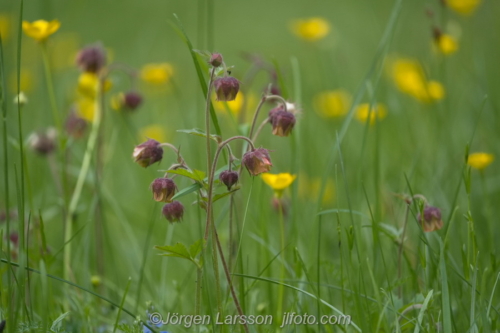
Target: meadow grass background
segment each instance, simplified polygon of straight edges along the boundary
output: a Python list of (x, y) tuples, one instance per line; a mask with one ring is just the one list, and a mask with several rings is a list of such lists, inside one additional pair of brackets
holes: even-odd
[[(196, 49), (221, 52), (227, 64), (235, 66), (231, 74), (242, 82), (251, 65), (243, 54), (254, 53), (278, 69), (283, 97), (299, 104), (301, 112), (291, 138), (274, 137), (268, 125), (255, 144), (272, 150), (273, 173), (288, 172), (298, 176), (285, 195), (289, 206), (285, 219), (286, 247), (265, 272), (261, 272), (280, 251), (280, 216), (272, 206), (273, 191), (258, 177), (252, 178), (245, 171), (241, 179), (242, 189), (235, 195), (235, 215), (242, 237), (236, 273), (279, 281), (282, 264), (286, 267), (285, 283), (317, 296), (349, 316), (363, 332), (498, 332), (500, 299), (494, 289), (500, 266), (497, 204), (500, 200), (500, 178), (497, 161), (482, 171), (471, 169), (465, 163), (466, 152), (487, 152), (500, 157), (499, 68), (499, 4), (484, 0), (472, 16), (463, 16), (441, 5), (440, 1), (185, 1), (41, 1), (24, 3), (23, 20), (59, 19), (62, 27), (48, 41), (57, 105), (65, 118), (74, 102), (79, 71), (72, 61), (79, 48), (100, 40), (113, 60), (138, 69), (149, 63), (170, 62), (175, 72), (162, 90), (141, 82), (138, 86), (145, 103), (133, 114), (119, 113), (109, 108), (110, 95), (130, 89), (127, 77), (112, 73), (113, 89), (107, 93), (103, 135), (103, 172), (98, 182), (92, 165), (77, 208), (72, 243), (72, 281), (119, 304), (131, 279), (123, 307), (145, 320), (148, 300), (159, 313), (193, 314), (196, 271), (189, 261), (159, 256), (153, 245), (192, 244), (203, 236), (205, 213), (192, 203), (197, 198), (194, 194), (180, 198), (186, 209), (182, 223), (170, 224), (161, 216), (161, 204), (153, 202), (148, 185), (175, 161), (174, 153), (166, 150), (162, 163), (143, 169), (130, 159), (134, 146), (141, 142), (140, 129), (151, 124), (161, 125), (169, 142), (180, 147), (185, 160), (195, 169), (206, 169), (205, 139), (175, 131), (204, 126), (204, 100), (189, 51), (171, 24), (176, 12)], [(27, 36), (21, 36), (21, 72), (30, 72), (32, 84), (24, 90), (29, 100), (21, 112), (26, 169), (24, 176), (20, 172), (17, 108), (15, 104), (20, 1), (1, 1), (0, 12), (9, 18), (10, 34), (2, 35), (4, 55), (2, 94), (7, 111), (7, 164), (2, 147), (2, 174), (8, 173), (8, 193), (2, 176), (0, 210), (20, 208), (20, 178), (25, 180), (24, 210), (29, 226), (27, 247), (16, 252), (26, 255), (26, 265), (62, 278), (64, 225), (61, 213), (63, 202), (57, 192), (47, 157), (37, 155), (25, 144), (29, 134), (54, 125), (39, 45)], [(91, 294), (55, 280), (13, 269), (18, 282), (8, 281), (8, 264), (1, 262), (0, 319), (11, 319), (5, 331), (50, 331), (42, 327), (70, 310), (58, 329), (70, 332), (111, 332), (116, 320), (132, 325), (135, 319)], [(445, 98), (434, 103), (423, 103), (397, 90), (386, 66), (397, 56), (420, 60), (428, 77), (443, 83)], [(371, 126), (353, 119), (354, 111), (340, 118), (323, 118), (318, 111), (313, 98), (320, 92), (339, 88), (349, 91), (357, 103), (385, 103), (388, 117)], [(417, 223), (418, 205), (412, 205), (405, 237), (402, 276), (398, 278), (398, 249), (406, 205), (397, 194), (421, 194), (442, 211), (444, 226), (442, 230), (424, 234)], [(246, 293), (253, 279), (233, 276), (245, 313), (281, 316), (277, 312), (278, 285), (260, 280)], [(299, 39), (289, 28), (294, 19), (322, 16), (333, 28), (325, 38), (314, 43)], [(318, 314), (334, 314), (331, 309), (299, 291), (286, 288), (283, 311)], [(459, 51), (445, 57), (432, 49), (432, 25), (447, 29), (460, 28)], [(77, 179), (89, 133), (69, 145), (68, 177), (70, 190)], [(211, 262), (205, 265), (202, 313), (215, 313), (214, 277)], [(215, 203), (215, 221), (227, 254), (229, 199)], [(288, 326), (283, 332), (355, 332), (354, 326)], [(217, 114), (224, 138), (240, 133), (234, 119), (223, 112)], [(258, 100), (270, 77), (260, 71), (251, 86), (241, 88)], [(221, 269), (225, 314), (235, 312)], [(6, 223), (0, 222), (2, 258), (7, 258)], [(251, 332), (276, 332), (279, 324), (252, 327)], [(43, 217), (48, 253), (42, 252), (40, 217)], [(231, 332), (242, 330), (241, 326), (196, 328)], [(99, 251), (95, 225), (103, 225), (103, 246)], [(180, 325), (161, 328), (170, 332), (188, 331)], [(19, 229), (19, 220), (11, 220), (11, 230)], [(29, 286), (23, 301), (21, 281)], [(187, 187), (191, 182), (181, 178), (179, 188)], [(435, 13), (432, 20), (425, 14), (430, 8)], [(327, 200), (318, 200), (326, 187)], [(233, 145), (240, 156), (241, 144)]]

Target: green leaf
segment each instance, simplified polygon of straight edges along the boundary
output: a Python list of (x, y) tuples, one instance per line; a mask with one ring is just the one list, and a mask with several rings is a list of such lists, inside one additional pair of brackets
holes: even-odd
[(191, 255), (185, 245), (181, 243), (177, 243), (173, 246), (155, 246), (156, 249), (167, 252), (160, 255), (164, 256), (175, 257), (186, 259), (191, 261), (192, 259)]
[[(200, 66), (199, 62), (197, 58), (197, 53), (193, 50), (193, 46), (182, 25), (180, 20), (176, 14), (172, 14), (175, 18), (176, 22), (172, 24), (173, 27), (182, 39), (188, 48), (190, 52), (197, 74), (200, 85), (202, 89), (203, 97), (205, 98), (207, 97), (208, 89), (207, 84)], [(210, 115), (216, 132), (221, 138), (222, 136), (221, 131), (215, 111), (212, 104), (210, 104)]]
[(203, 171), (195, 170), (190, 171), (185, 169), (179, 168), (180, 169), (171, 170), (167, 170), (168, 174), (169, 173), (175, 174), (187, 177), (194, 180), (198, 182), (202, 182), (205, 177), (205, 173)]
[[(207, 135), (206, 134), (202, 129), (194, 128), (192, 129), (187, 129), (177, 130), (177, 132), (185, 133), (193, 135), (200, 136), (206, 138)], [(218, 143), (222, 142), (221, 136), (212, 134), (210, 135), (210, 139), (211, 139)]]
[(197, 191), (202, 188), (202, 185), (199, 183), (197, 182), (183, 189), (173, 196), (172, 200), (177, 199), (193, 192)]
[(202, 251), (204, 243), (204, 241), (202, 238), (191, 245), (189, 251), (192, 258), (194, 258)]
[(51, 327), (51, 331), (56, 331), (60, 329), (60, 326), (63, 320), (68, 316), (70, 312), (67, 312), (61, 315), (53, 322)]
[(230, 191), (220, 194), (215, 195), (213, 198), (213, 203), (239, 190), (240, 188), (240, 186), (234, 186)]

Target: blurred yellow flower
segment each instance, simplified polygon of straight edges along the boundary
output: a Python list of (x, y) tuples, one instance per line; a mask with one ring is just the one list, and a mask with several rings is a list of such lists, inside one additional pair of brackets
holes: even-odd
[(95, 113), (96, 101), (96, 99), (86, 97), (82, 97), (78, 99), (76, 103), (77, 107), (77, 112), (78, 116), (82, 118), (88, 122), (93, 122)]
[(320, 116), (329, 118), (332, 117), (339, 117), (344, 115), (348, 112), (351, 102), (351, 95), (346, 90), (342, 89), (336, 89), (338, 90), (325, 91), (320, 93), (315, 96), (314, 101), (315, 106), (317, 111)]
[[(33, 72), (25, 68), (22, 68), (20, 74), (20, 90), (26, 92), (32, 91), (34, 78)], [(9, 81), (10, 88), (13, 92), (17, 92), (17, 72), (12, 72), (10, 76)]]
[[(94, 73), (87, 72), (83, 72), (79, 77), (78, 82), (78, 91), (80, 94), (89, 98), (95, 98), (97, 94), (98, 85), (99, 77)], [(103, 91), (105, 92), (112, 88), (112, 84), (110, 80), (106, 79), (103, 85)]]
[(213, 103), (215, 110), (220, 112), (221, 113), (226, 113), (228, 109), (234, 116), (235, 116), (239, 114), (243, 106), (245, 99), (245, 95), (241, 92), (239, 92), (234, 100), (230, 101), (218, 101), (214, 98)]
[(42, 20), (38, 20), (31, 23), (23, 20), (22, 26), (24, 33), (28, 36), (38, 41), (43, 41), (58, 30), (60, 26), (60, 22), (58, 20), (48, 21)]
[(166, 133), (163, 127), (159, 125), (150, 125), (140, 129), (139, 134), (139, 141), (142, 142), (148, 139), (153, 139), (161, 143), (162, 142), (166, 142)]
[(456, 39), (450, 35), (446, 34), (440, 34), (440, 35), (436, 37), (434, 42), (436, 46), (439, 51), (440, 52), (445, 55), (449, 55), (455, 53), (458, 49), (458, 43)]
[(397, 87), (403, 92), (408, 94), (422, 102), (430, 102), (434, 100), (438, 100), (443, 98), (445, 94), (444, 92), (444, 88), (438, 81), (427, 81), (424, 71), (420, 64), (416, 61), (409, 59), (397, 59), (392, 66), (392, 77)]
[(110, 104), (111, 108), (117, 111), (121, 111), (123, 109), (123, 105), (125, 97), (124, 93), (120, 92), (112, 96), (110, 100)]
[(480, 170), (484, 169), (492, 163), (494, 159), (494, 155), (488, 153), (481, 152), (477, 153), (473, 153), (468, 156), (467, 163), (469, 165), (473, 168)]
[(301, 173), (298, 178), (299, 178), (298, 190), (298, 194), (303, 200), (307, 200), (316, 201), (320, 192), (322, 184), (324, 184), (325, 188), (323, 196), (321, 201), (323, 206), (324, 205), (332, 204), (334, 200), (335, 196), (335, 189), (333, 179), (329, 178), (325, 181), (318, 177), (308, 177), (305, 173)]
[(100, 286), (101, 282), (102, 282), (100, 276), (96, 275), (92, 275), (90, 280), (92, 285), (95, 287), (96, 287)]
[(168, 63), (161, 63), (157, 64), (148, 64), (144, 66), (141, 70), (141, 76), (142, 80), (148, 83), (155, 85), (161, 85), (167, 83), (170, 79), (173, 73), (173, 67)]
[(293, 183), (297, 176), (289, 173), (283, 173), (275, 174), (267, 173), (263, 173), (261, 176), (262, 180), (275, 191), (276, 196), (281, 196), (282, 192), (287, 188)]
[(466, 15), (470, 15), (475, 11), (479, 4), (480, 4), (481, 0), (446, 0), (445, 2), (448, 7), (461, 14)]
[(330, 29), (330, 24), (325, 20), (321, 18), (317, 17), (312, 18), (295, 20), (292, 24), (292, 30), (298, 37), (308, 41), (316, 41), (321, 39), (325, 37), (329, 33)]
[(386, 107), (382, 104), (377, 103), (374, 107), (370, 112), (370, 103), (364, 103), (357, 106), (355, 115), (356, 119), (362, 123), (366, 123), (368, 121), (370, 125), (373, 125), (377, 119), (382, 120), (387, 116), (387, 111)]
[(6, 14), (2, 14), (4, 13), (0, 14), (0, 34), (3, 42), (4, 42), (9, 39), (10, 35), (10, 30), (11, 21), (10, 17)]

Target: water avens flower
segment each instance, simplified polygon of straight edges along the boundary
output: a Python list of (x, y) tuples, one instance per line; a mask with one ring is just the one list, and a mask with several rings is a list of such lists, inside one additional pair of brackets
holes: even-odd
[(213, 85), (216, 95), (217, 101), (233, 101), (236, 97), (238, 93), (239, 89), (239, 81), (233, 77), (222, 77), (214, 80)]
[(440, 209), (432, 206), (426, 206), (424, 209), (423, 214), (418, 214), (417, 219), (421, 226), (424, 232), (431, 232), (436, 230), (440, 230), (443, 226), (443, 222), (441, 217), (441, 213)]
[(315, 106), (318, 114), (323, 117), (327, 118), (340, 117), (346, 115), (350, 107), (351, 103), (351, 96), (346, 90), (340, 89), (336, 90), (326, 91), (320, 93), (315, 96), (314, 101)]
[(111, 107), (117, 111), (124, 110), (133, 111), (141, 105), (143, 100), (142, 95), (135, 91), (131, 91), (126, 93), (119, 93), (112, 97), (111, 102)]
[(182, 220), (184, 209), (183, 205), (178, 201), (173, 201), (173, 202), (165, 204), (162, 210), (162, 212), (165, 217), (170, 223), (179, 222)]
[(250, 174), (254, 176), (258, 175), (261, 173), (270, 171), (272, 165), (269, 154), (269, 150), (262, 148), (258, 148), (256, 149), (245, 153), (242, 159), (242, 163), (247, 169)]
[(296, 122), (295, 116), (292, 112), (286, 111), (282, 105), (269, 111), (269, 121), (273, 128), (273, 135), (284, 137), (288, 136), (291, 132)]
[(47, 155), (51, 153), (55, 150), (56, 146), (57, 131), (53, 127), (44, 132), (35, 133), (31, 134), (28, 140), (29, 145), (31, 149), (32, 149), (41, 155)]
[(221, 54), (219, 53), (213, 53), (210, 58), (209, 63), (211, 65), (214, 67), (218, 67), (222, 65), (223, 61), (223, 58)]
[(91, 45), (84, 48), (78, 53), (76, 59), (76, 63), (80, 68), (84, 72), (96, 73), (100, 71), (106, 64), (106, 53), (103, 47), (99, 44), (94, 44), (96, 45)]
[(283, 173), (275, 174), (267, 173), (263, 173), (261, 176), (262, 180), (275, 191), (275, 193), (279, 198), (283, 191), (287, 188), (293, 183), (297, 176), (289, 173)]
[(160, 143), (157, 140), (150, 139), (145, 142), (135, 147), (133, 153), (133, 158), (139, 165), (143, 167), (147, 167), (157, 162), (161, 161), (163, 154), (163, 150)]
[(84, 133), (87, 126), (87, 122), (81, 117), (79, 116), (75, 110), (71, 110), (66, 120), (65, 125), (66, 132), (71, 136), (75, 138), (79, 138), (83, 136)]
[(157, 178), (151, 183), (150, 187), (153, 193), (153, 197), (155, 201), (162, 202), (170, 202), (172, 198), (177, 190), (177, 186), (173, 180), (169, 178)]
[(469, 165), (473, 168), (475, 169), (482, 170), (484, 169), (491, 164), (494, 160), (494, 155), (492, 154), (481, 152), (477, 152), (479, 153), (473, 153), (468, 156), (467, 163)]
[(161, 85), (167, 83), (173, 75), (173, 67), (168, 63), (160, 63), (156, 64), (148, 64), (142, 67), (140, 75), (142, 80), (150, 84), (155, 85)]
[(234, 171), (225, 170), (220, 173), (219, 178), (220, 182), (221, 182), (225, 185), (226, 185), (228, 191), (230, 191), (232, 186), (237, 183), (239, 177), (238, 172)]
[(58, 30), (60, 26), (60, 22), (58, 20), (48, 21), (42, 20), (38, 20), (33, 22), (23, 21), (22, 26), (24, 33), (28, 36), (40, 42), (46, 40), (47, 38)]
[(321, 39), (325, 37), (329, 33), (330, 29), (330, 24), (325, 20), (321, 18), (317, 17), (312, 18), (295, 20), (292, 24), (292, 30), (296, 36), (307, 41), (316, 41)]

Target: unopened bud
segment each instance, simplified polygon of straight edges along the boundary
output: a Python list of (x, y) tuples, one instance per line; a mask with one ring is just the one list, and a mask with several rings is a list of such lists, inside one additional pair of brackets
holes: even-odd
[(235, 184), (237, 183), (239, 176), (238, 177), (238, 172), (234, 171), (224, 170), (226, 171), (221, 172), (219, 176), (219, 180), (224, 184), (227, 186), (228, 191), (232, 189), (230, 188)]
[(57, 133), (54, 128), (50, 128), (45, 132), (33, 133), (28, 139), (29, 144), (31, 148), (38, 153), (42, 155), (47, 155), (54, 151), (56, 147), (56, 141)]
[(14, 99), (14, 104), (18, 104), (22, 106), (28, 103), (28, 100), (24, 92), (20, 92)]
[(143, 167), (147, 167), (157, 162), (161, 161), (163, 154), (163, 150), (159, 142), (150, 138), (149, 140), (139, 145), (134, 148), (133, 157), (136, 162)]
[(254, 176), (258, 175), (261, 173), (270, 171), (272, 165), (269, 154), (268, 150), (263, 148), (259, 148), (246, 153), (245, 154), (242, 159), (242, 163), (247, 169), (250, 174)]
[(175, 183), (172, 179), (168, 178), (156, 178), (152, 183), (150, 187), (153, 193), (153, 197), (155, 201), (162, 202), (170, 202), (172, 198), (175, 194), (177, 187)]
[(94, 44), (96, 45), (91, 45), (84, 48), (79, 52), (76, 58), (76, 64), (80, 67), (82, 71), (86, 72), (95, 73), (99, 72), (106, 64), (106, 54), (104, 48), (99, 44)]
[(87, 122), (82, 118), (73, 110), (69, 113), (69, 114), (66, 120), (65, 125), (66, 132), (71, 136), (75, 138), (79, 138), (82, 137), (87, 127)]
[(179, 222), (182, 220), (184, 209), (183, 205), (178, 201), (173, 201), (173, 202), (165, 204), (162, 210), (162, 212), (165, 217), (168, 221), (172, 223), (175, 222)]
[(232, 77), (224, 77), (216, 79), (213, 83), (217, 97), (217, 101), (231, 101), (235, 99), (237, 94), (239, 90), (239, 81)]
[(214, 67), (218, 67), (222, 65), (223, 61), (223, 58), (221, 54), (217, 53), (213, 53), (210, 58), (209, 63), (211, 65)]

